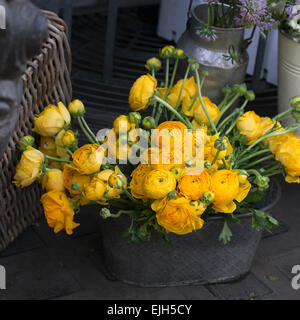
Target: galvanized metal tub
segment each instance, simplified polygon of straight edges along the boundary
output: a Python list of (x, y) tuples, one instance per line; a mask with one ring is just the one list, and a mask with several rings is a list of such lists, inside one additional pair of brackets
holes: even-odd
[[(128, 228), (130, 223), (129, 219), (125, 217), (118, 219), (106, 220), (101, 223), (102, 250), (104, 266), (104, 272), (109, 280), (119, 280), (123, 282), (144, 287), (161, 287), (191, 285), (200, 285), (224, 282), (238, 279), (249, 272), (256, 251), (261, 238), (262, 232), (252, 228), (251, 220), (252, 213), (236, 215), (240, 220), (240, 224), (229, 224), (233, 234), (231, 241), (225, 245), (217, 239), (223, 227), (224, 215), (214, 216), (209, 219), (201, 230), (182, 236), (170, 234), (169, 238), (173, 246), (163, 243), (160, 233), (154, 231), (150, 241), (136, 244), (131, 244), (119, 235)], [(275, 181), (259, 206), (261, 210), (268, 211), (274, 206), (280, 197), (281, 191), (279, 184)]]
[[(201, 38), (198, 31), (202, 23), (206, 23), (207, 19), (207, 4), (200, 4), (193, 9), (191, 21), (189, 26), (178, 41), (177, 47), (183, 49), (188, 57), (193, 57), (200, 65), (200, 71), (204, 69), (209, 70), (209, 75), (206, 80), (203, 87), (203, 94), (211, 99), (216, 103), (221, 102), (223, 95), (221, 89), (226, 85), (240, 84), (244, 82), (249, 58), (246, 50), (247, 48), (244, 38), (244, 28), (224, 28), (212, 27), (217, 36), (217, 40), (209, 42)], [(228, 58), (229, 52), (231, 47), (235, 47), (240, 58), (238, 61), (232, 61)], [(184, 76), (187, 65), (186, 60), (181, 61), (178, 69), (181, 76)]]

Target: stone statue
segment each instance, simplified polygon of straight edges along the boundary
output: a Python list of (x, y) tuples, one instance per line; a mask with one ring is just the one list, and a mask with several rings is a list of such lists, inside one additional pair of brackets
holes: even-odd
[(43, 42), (47, 39), (48, 31), (48, 25), (47, 20), (43, 13), (29, 1), (25, 0), (0, 0), (0, 94), (0, 160), (7, 146), (11, 134), (14, 129), (19, 117), (19, 108), (23, 91), (22, 88), (22, 75), (25, 70), (27, 61), (35, 56), (40, 50)]

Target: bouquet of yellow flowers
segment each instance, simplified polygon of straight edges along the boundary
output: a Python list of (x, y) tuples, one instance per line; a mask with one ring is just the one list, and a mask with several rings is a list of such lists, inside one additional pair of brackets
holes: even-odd
[[(18, 143), (22, 154), (13, 182), (23, 188), (38, 180), (45, 192), (41, 199), (48, 224), (56, 233), (64, 229), (70, 235), (79, 224), (74, 221), (74, 215), (81, 206), (98, 203), (101, 207), (100, 214), (102, 218), (117, 218), (125, 214), (131, 221), (129, 229), (124, 233), (133, 242), (150, 239), (152, 231), (161, 232), (165, 241), (169, 232), (182, 235), (201, 229), (210, 216), (222, 214), (226, 217), (219, 239), (226, 243), (232, 235), (227, 220), (239, 223), (237, 213), (252, 212), (252, 227), (269, 231), (279, 223), (269, 214), (256, 209), (255, 203), (262, 199), (269, 186), (271, 176), (282, 173), (288, 183), (300, 183), (300, 138), (294, 132), (299, 127), (300, 109), (300, 97), (291, 98), (291, 108), (273, 118), (261, 117), (252, 111), (244, 112), (247, 102), (256, 99), (253, 91), (248, 91), (245, 84), (223, 88), (224, 100), (217, 106), (207, 97), (202, 96), (201, 90), (208, 72), (199, 72), (199, 65), (192, 59), (188, 59), (188, 65), (184, 78), (175, 83), (176, 73), (179, 61), (187, 58), (182, 50), (167, 46), (160, 50), (160, 59), (153, 57), (146, 62), (146, 69), (150, 72), (138, 78), (130, 89), (129, 104), (132, 111), (127, 115), (120, 115), (115, 120), (112, 128), (100, 130), (97, 134), (91, 131), (84, 118), (85, 108), (81, 101), (73, 100), (67, 108), (63, 103), (47, 106), (41, 114), (35, 116), (33, 131), (40, 136), (38, 149), (33, 147), (35, 142), (32, 136), (23, 137)], [(76, 121), (91, 143), (78, 147), (78, 133), (70, 129), (72, 117)], [(279, 122), (292, 115), (296, 120), (295, 124), (285, 128)], [(164, 81), (159, 84), (156, 74), (162, 67), (162, 59), (165, 63)], [(242, 105), (230, 112), (231, 107), (238, 99)], [(170, 75), (170, 59), (174, 59), (173, 71)], [(151, 111), (142, 116), (140, 112), (147, 109)]]

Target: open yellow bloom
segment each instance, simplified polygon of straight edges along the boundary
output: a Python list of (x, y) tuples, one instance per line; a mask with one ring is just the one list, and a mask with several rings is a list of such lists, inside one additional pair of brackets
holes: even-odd
[(137, 111), (146, 109), (148, 105), (150, 99), (154, 94), (154, 92), (157, 86), (157, 80), (149, 74), (145, 75), (143, 75), (136, 80), (131, 89), (129, 95), (129, 104), (132, 110)]
[[(184, 85), (180, 99), (178, 106), (179, 105), (180, 105), (185, 98), (195, 96), (197, 93), (197, 85), (194, 79), (194, 77), (190, 77), (192, 78), (187, 79)], [(173, 86), (166, 100), (166, 102), (170, 104), (171, 106), (175, 108), (178, 100), (181, 88), (183, 83), (183, 79), (181, 79)]]
[(199, 214), (195, 212), (194, 208), (191, 205), (189, 200), (183, 197), (180, 197), (176, 199), (168, 200), (165, 198), (162, 200), (158, 200), (154, 201), (151, 207), (156, 213), (157, 223), (167, 230), (176, 234), (181, 235), (189, 233), (200, 229), (203, 227), (204, 221), (198, 217)]
[[(194, 117), (196, 121), (200, 124), (204, 124), (210, 127), (210, 123), (204, 111), (200, 101), (198, 97), (195, 103), (193, 108), (194, 112)], [(203, 101), (208, 112), (214, 122), (218, 119), (220, 115), (220, 111), (217, 105), (212, 102), (208, 97), (203, 97)]]
[(132, 196), (137, 199), (147, 200), (143, 190), (143, 184), (145, 175), (151, 170), (150, 166), (146, 164), (139, 164), (137, 168), (132, 172), (131, 177), (132, 177), (129, 188), (130, 188)]
[(287, 172), (286, 182), (291, 183), (300, 183), (300, 137), (292, 133), (286, 135), (284, 140), (277, 146), (275, 156), (276, 154), (276, 160), (281, 162), (281, 163), (285, 168), (286, 174)]
[(42, 186), (45, 191), (48, 192), (55, 190), (58, 191), (64, 191), (64, 185), (63, 174), (61, 170), (57, 169), (52, 169), (48, 171), (47, 171), (42, 180)]
[(42, 174), (41, 167), (44, 161), (44, 155), (40, 151), (35, 149), (36, 148), (28, 147), (22, 154), (20, 161), (17, 165), (13, 183), (17, 186), (23, 188), (28, 186), (32, 184)]
[(74, 216), (74, 212), (65, 193), (58, 191), (54, 190), (44, 194), (41, 198), (41, 202), (42, 202), (46, 219), (49, 226), (54, 229), (54, 233), (57, 233), (64, 229), (69, 236), (73, 233), (73, 229), (79, 226), (79, 224), (73, 221)]
[(226, 170), (219, 170), (212, 174), (211, 179), (211, 189), (215, 195), (213, 203), (213, 208), (218, 212), (228, 213), (232, 213), (236, 208), (236, 204), (232, 201), (238, 196), (240, 187), (238, 178), (237, 173), (232, 171)]
[(209, 190), (210, 190), (211, 178), (209, 174), (208, 174), (206, 170), (204, 170), (201, 174), (197, 175), (193, 175), (187, 174), (183, 175), (179, 182), (178, 186), (178, 190), (179, 190), (181, 194), (187, 197), (192, 200), (197, 200), (201, 199), (203, 193)]
[(262, 126), (261, 123), (261, 118), (253, 111), (249, 111), (237, 119), (236, 124), (238, 130), (240, 134), (245, 136), (247, 144), (250, 145), (254, 143), (258, 138), (262, 136), (263, 132)]
[(92, 201), (101, 201), (106, 190), (106, 185), (96, 174), (89, 183), (84, 185), (84, 195), (87, 200)]
[[(84, 186), (89, 184), (92, 178), (91, 176), (86, 175), (82, 175), (75, 170), (72, 166), (68, 164), (64, 166), (63, 175), (64, 186), (69, 192), (71, 196), (77, 196), (81, 197), (81, 196), (84, 191)], [(74, 190), (72, 187), (73, 183), (74, 185), (76, 182), (79, 186), (79, 190)]]
[(152, 170), (145, 174), (144, 180), (143, 183), (143, 191), (142, 191), (148, 199), (161, 199), (165, 197), (165, 196), (176, 188), (176, 180), (173, 174), (169, 171), (157, 169), (156, 170)]
[(42, 136), (49, 137), (54, 136), (67, 125), (69, 125), (71, 121), (71, 118), (68, 110), (63, 103), (59, 102), (58, 106), (52, 105), (48, 105), (39, 115), (35, 115), (34, 120), (34, 127), (33, 131), (37, 133)]
[(81, 174), (92, 174), (100, 170), (104, 155), (104, 149), (97, 144), (88, 144), (83, 146), (74, 152), (73, 157), (73, 164), (75, 169)]

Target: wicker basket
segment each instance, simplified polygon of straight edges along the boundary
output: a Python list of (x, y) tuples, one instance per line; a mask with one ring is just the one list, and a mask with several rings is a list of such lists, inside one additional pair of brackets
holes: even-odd
[(31, 133), (34, 115), (40, 113), (45, 106), (49, 104), (57, 104), (60, 100), (66, 104), (70, 102), (72, 94), (72, 90), (70, 78), (71, 62), (71, 53), (67, 38), (67, 28), (65, 23), (55, 14), (44, 10), (49, 22), (49, 35), (48, 40), (44, 43), (40, 54), (36, 56), (33, 60), (28, 62), (28, 67), (22, 78), (23, 80), (23, 95), (20, 108), (20, 114), (18, 123), (12, 135), (8, 146), (3, 156), (0, 160), (0, 250), (2, 250), (29, 226), (33, 223), (41, 216), (42, 212), (40, 201), (40, 197), (41, 191), (39, 185), (35, 184), (30, 187), (22, 189), (15, 187), (12, 182), (16, 166), (20, 158), (20, 154), (16, 147), (18, 140), (23, 136)]

